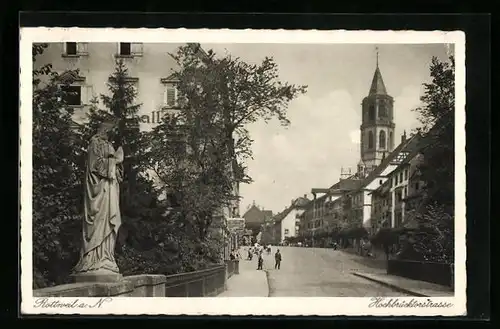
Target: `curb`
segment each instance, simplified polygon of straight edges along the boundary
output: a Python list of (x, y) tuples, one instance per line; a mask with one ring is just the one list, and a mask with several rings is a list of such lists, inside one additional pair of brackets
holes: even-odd
[(378, 280), (368, 276), (363, 275), (363, 274), (351, 272), (352, 275), (374, 282), (392, 289), (399, 292), (411, 295), (411, 296), (420, 297), (430, 297), (430, 296), (406, 289), (396, 285), (385, 282), (381, 280)]

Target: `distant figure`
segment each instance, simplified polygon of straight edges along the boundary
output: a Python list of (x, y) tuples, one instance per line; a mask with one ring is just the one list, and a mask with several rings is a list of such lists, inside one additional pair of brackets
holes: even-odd
[(262, 253), (259, 253), (258, 262), (258, 266), (257, 270), (262, 270), (263, 268), (263, 262)]
[(232, 250), (230, 254), (230, 260), (235, 260), (236, 258), (235, 254), (235, 250)]
[(280, 269), (281, 260), (282, 260), (281, 254), (279, 248), (275, 254), (275, 269)]

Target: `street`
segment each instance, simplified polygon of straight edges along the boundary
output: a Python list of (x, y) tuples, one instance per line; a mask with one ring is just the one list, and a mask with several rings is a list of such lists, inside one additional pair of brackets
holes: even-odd
[[(263, 268), (267, 275), (270, 297), (362, 297), (385, 296), (396, 297), (405, 295), (367, 280), (354, 276), (352, 272), (364, 272), (379, 273), (383, 270), (366, 266), (357, 260), (361, 257), (332, 249), (292, 247), (273, 247), (271, 256), (264, 253), (264, 263)], [(253, 266), (249, 266), (249, 261), (242, 259), (240, 263), (240, 268), (245, 271), (256, 271), (257, 258), (255, 256), (251, 262)], [(282, 254), (281, 270), (274, 269), (274, 252), (279, 248)], [(246, 254), (242, 251), (242, 256)]]

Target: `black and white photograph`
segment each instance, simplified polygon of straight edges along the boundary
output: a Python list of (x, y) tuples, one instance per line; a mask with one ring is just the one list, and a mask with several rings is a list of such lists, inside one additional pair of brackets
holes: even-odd
[(21, 196), (30, 203), (21, 209), (22, 311), (28, 314), (79, 314), (382, 315), (459, 315), (465, 313), (465, 36), (460, 32), (419, 32), (279, 31), (155, 30), (43, 28), (22, 28), (21, 33)]

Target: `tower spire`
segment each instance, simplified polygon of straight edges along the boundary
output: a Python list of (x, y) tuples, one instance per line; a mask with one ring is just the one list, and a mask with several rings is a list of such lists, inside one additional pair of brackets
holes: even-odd
[(378, 47), (379, 46), (375, 47), (376, 53), (376, 67), (372, 81), (371, 87), (370, 88), (369, 95), (375, 95), (373, 94), (382, 95), (387, 95), (387, 93), (382, 77), (379, 67), (379, 49)]

